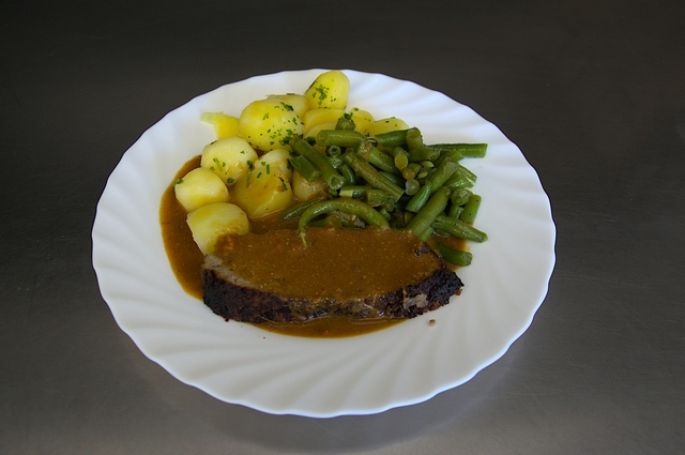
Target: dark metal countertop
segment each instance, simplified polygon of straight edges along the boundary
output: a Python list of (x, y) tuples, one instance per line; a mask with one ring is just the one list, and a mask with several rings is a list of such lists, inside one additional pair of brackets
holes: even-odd
[[(53, 4), (6, 2), (0, 7), (2, 60), (0, 108), (1, 174), (3, 217), (0, 227), (0, 332), (2, 368), (0, 375), (0, 452), (9, 454), (222, 453), (393, 453), (657, 454), (680, 453), (685, 442), (685, 295), (682, 284), (685, 268), (685, 3), (676, 1), (453, 2), (222, 2), (167, 2), (113, 6), (117, 2)], [(503, 357), (467, 383), (421, 404), (370, 416), (323, 419), (269, 415), (237, 405), (225, 404), (177, 380), (143, 355), (115, 323), (98, 289), (91, 263), (91, 231), (97, 200), (121, 155), (141, 133), (169, 111), (202, 92), (254, 75), (314, 67), (349, 68), (412, 80), (474, 108), (515, 142), (538, 173), (550, 198), (557, 229), (557, 262), (547, 297), (528, 330)]]

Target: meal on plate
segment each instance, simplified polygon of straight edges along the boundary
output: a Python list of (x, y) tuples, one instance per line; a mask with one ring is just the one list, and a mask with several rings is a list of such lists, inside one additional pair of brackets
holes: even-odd
[(217, 139), (206, 146), (200, 155), (186, 163), (163, 196), (160, 217), (165, 244), (173, 270), (186, 291), (203, 299), (214, 312), (226, 319), (263, 324), (283, 332), (316, 335), (341, 335), (368, 331), (439, 308), (460, 292), (463, 284), (453, 270), (471, 264), (472, 256), (466, 249), (465, 241), (484, 242), (487, 234), (472, 226), (482, 198), (472, 191), (477, 176), (459, 162), (465, 157), (484, 157), (487, 144), (425, 144), (420, 130), (395, 117), (375, 120), (371, 113), (356, 107), (348, 108), (349, 79), (339, 70), (321, 73), (303, 94), (268, 95), (247, 105), (237, 117), (221, 113), (204, 113), (202, 119), (214, 126)]

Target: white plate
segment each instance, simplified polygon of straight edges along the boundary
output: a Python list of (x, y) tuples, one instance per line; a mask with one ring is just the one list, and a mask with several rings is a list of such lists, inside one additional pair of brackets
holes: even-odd
[(452, 142), (488, 142), (487, 158), (466, 163), (479, 177), (475, 190), (484, 197), (476, 224), (490, 235), (488, 242), (472, 245), (473, 264), (458, 273), (465, 283), (462, 295), (443, 308), (379, 332), (343, 339), (311, 339), (274, 334), (244, 323), (227, 322), (212, 313), (202, 302), (185, 294), (172, 273), (162, 243), (158, 215), (161, 195), (179, 168), (213, 139), (213, 131), (199, 120), (202, 111), (223, 111), (237, 116), (247, 103), (273, 93), (302, 92), (322, 70), (308, 70), (261, 76), (230, 84), (198, 97), (170, 113), (143, 134), (124, 155), (110, 177), (98, 205), (93, 231), (93, 262), (102, 294), (120, 327), (131, 337), (142, 352), (183, 382), (190, 384), (221, 400), (272, 413), (325, 417), (347, 414), (369, 414), (422, 401), (466, 381), (505, 353), (511, 343), (525, 331), (544, 297), (554, 263), (555, 230), (548, 199), (535, 172), (518, 149), (496, 127), (471, 110), (440, 93), (390, 77), (347, 70), (351, 85), (349, 105), (368, 110), (377, 118), (395, 115), (420, 128), (427, 143)]

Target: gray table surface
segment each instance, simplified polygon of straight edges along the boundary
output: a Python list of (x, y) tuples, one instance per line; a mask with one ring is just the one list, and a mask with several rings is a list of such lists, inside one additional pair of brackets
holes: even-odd
[[(683, 282), (685, 278), (685, 5), (682, 1), (442, 2), (231, 2), (227, 0), (113, 6), (113, 2), (44, 5), (5, 1), (0, 8), (2, 67), (0, 74), (0, 140), (3, 217), (0, 227), (0, 359), (0, 454), (137, 453), (394, 453), (657, 454), (680, 453), (685, 442), (685, 346)], [(97, 202), (110, 172), (137, 137), (168, 111), (217, 86), (254, 75), (315, 67), (347, 68), (384, 73), (438, 90), (478, 111), (518, 144), (539, 175), (550, 198), (557, 229), (557, 263), (546, 299), (529, 329), (504, 356), (466, 384), (420, 404), (371, 416), (324, 419), (271, 415), (218, 401), (176, 379), (145, 357), (117, 326), (99, 292), (91, 262), (91, 230)]]

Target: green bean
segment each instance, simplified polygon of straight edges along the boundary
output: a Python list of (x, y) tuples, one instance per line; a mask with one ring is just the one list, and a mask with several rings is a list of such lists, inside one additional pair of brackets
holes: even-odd
[(357, 216), (369, 224), (385, 229), (389, 227), (388, 221), (379, 213), (367, 204), (361, 201), (351, 198), (341, 197), (341, 198), (319, 201), (309, 206), (302, 214), (298, 222), (298, 229), (302, 237), (307, 224), (315, 218), (322, 215), (330, 213), (336, 210)]
[(451, 204), (448, 212), (448, 216), (450, 219), (457, 220), (463, 211), (463, 207)]
[(435, 247), (442, 258), (447, 262), (460, 266), (467, 266), (471, 264), (472, 258), (472, 254), (468, 252), (457, 250), (441, 242), (435, 242)]
[(457, 175), (457, 173), (455, 170), (455, 174), (449, 179), (445, 182), (444, 186), (453, 189), (465, 188), (469, 188), (473, 186), (473, 182), (469, 180), (469, 179), (462, 175)]
[(342, 150), (340, 146), (334, 145), (330, 145), (332, 146), (327, 147), (326, 154), (329, 156), (341, 156), (342, 154)]
[(450, 196), (450, 201), (452, 205), (461, 206), (467, 203), (472, 195), (471, 191), (467, 189), (459, 188), (460, 189), (453, 190)]
[(329, 162), (333, 168), (337, 169), (344, 163), (341, 157), (341, 156), (334, 155), (334, 156), (327, 157)]
[(409, 162), (409, 158), (407, 152), (403, 148), (399, 147), (395, 147), (392, 152), (394, 159), (394, 164), (397, 169), (401, 171), (408, 166)]
[(360, 157), (353, 151), (347, 151), (343, 157), (343, 160), (361, 177), (370, 185), (374, 187), (385, 191), (392, 196), (395, 201), (399, 200), (404, 193), (403, 189), (394, 184), (381, 174), (370, 164)]
[(308, 181), (313, 181), (319, 178), (321, 174), (319, 170), (315, 167), (313, 163), (306, 158), (305, 156), (301, 155), (293, 156), (289, 161), (293, 168)]
[(410, 179), (405, 182), (405, 193), (410, 196), (412, 196), (418, 192), (421, 186), (419, 182), (418, 181), (414, 179)]
[(418, 212), (408, 225), (408, 229), (418, 236), (433, 223), (437, 216), (445, 210), (448, 202), (450, 190), (447, 188), (440, 188), (434, 193), (428, 201)]
[(416, 215), (412, 214), (414, 213), (397, 210), (392, 213), (392, 227), (396, 229), (405, 229), (410, 221)]
[(411, 163), (403, 170), (402, 171), (402, 175), (405, 180), (410, 180), (414, 179), (421, 169), (420, 165), (416, 163)]
[(304, 201), (291, 207), (285, 211), (281, 215), (281, 219), (286, 220), (298, 217), (309, 207), (315, 203), (326, 200), (322, 198), (320, 199), (316, 199), (312, 200)]
[(391, 209), (394, 208), (395, 201), (389, 194), (382, 190), (377, 189), (373, 188), (369, 188), (366, 192), (366, 201), (369, 205), (373, 207), (377, 207), (381, 206), (387, 209)]
[(473, 182), (477, 181), (477, 175), (465, 167), (461, 165), (458, 165), (457, 172), (459, 175), (463, 175)]
[(411, 162), (434, 161), (438, 159), (440, 155), (440, 151), (423, 146), (415, 149), (410, 149), (409, 154), (409, 161)]
[(403, 186), (405, 182), (403, 178), (399, 175), (396, 174), (383, 171), (379, 171), (380, 174), (385, 177), (389, 180), (396, 185), (401, 187)]
[(345, 163), (343, 163), (337, 170), (340, 172), (344, 179), (346, 185), (352, 185), (356, 183), (356, 176), (350, 167)]
[(337, 120), (335, 128), (337, 130), (344, 130), (353, 131), (355, 128), (355, 124), (353, 120), (345, 115), (343, 115)]
[[(463, 157), (459, 151), (457, 150), (452, 150), (434, 149), (436, 150), (440, 150), (440, 155), (438, 159), (436, 161), (439, 163), (446, 159), (449, 159), (453, 161), (460, 161)], [(427, 147), (431, 148), (433, 147), (429, 146)]]
[(485, 157), (487, 149), (487, 144), (481, 143), (456, 143), (454, 144), (430, 144), (428, 147), (440, 150), (443, 153), (448, 152), (446, 151), (459, 153), (462, 157), (477, 158), (481, 158)]
[(381, 134), (374, 136), (379, 146), (388, 147), (387, 148), (405, 145), (406, 141), (407, 130), (398, 130), (390, 132)]
[(425, 169), (432, 169), (436, 166), (435, 165), (432, 161), (426, 160), (422, 161), (421, 160), (420, 165)]
[(461, 215), (460, 216), (460, 220), (468, 224), (473, 224), (475, 220), (481, 201), (481, 196), (474, 194), (472, 194), (468, 200)]
[(355, 131), (345, 130), (321, 130), (317, 136), (317, 143), (322, 144), (326, 146), (335, 145), (342, 147), (353, 147), (358, 145), (366, 138), (362, 134)]
[(422, 135), (419, 129), (415, 128), (411, 128), (406, 131), (406, 143), (410, 152), (424, 147)]
[(434, 231), (432, 227), (428, 226), (430, 227), (427, 228), (418, 236), (420, 240), (424, 242), (428, 240), (432, 235)]
[(344, 178), (339, 174), (326, 158), (326, 157), (315, 150), (310, 146), (308, 142), (299, 138), (294, 141), (293, 147), (295, 151), (309, 160), (318, 168), (322, 175), (324, 180), (330, 189), (334, 191), (340, 188), (345, 182)]
[(425, 178), (427, 177), (429, 172), (426, 170), (421, 170), (416, 176), (416, 178), (420, 180)]
[(372, 164), (377, 168), (387, 172), (395, 172), (396, 170), (393, 159), (388, 155), (382, 152), (370, 143), (365, 141), (360, 144), (357, 149), (357, 154)]
[(487, 240), (487, 234), (459, 220), (454, 220), (444, 216), (437, 216), (432, 225), (434, 229), (441, 231), (458, 238), (478, 242), (482, 242)]
[(345, 185), (339, 189), (339, 194), (341, 197), (360, 198), (364, 197), (366, 194), (367, 188), (363, 186), (357, 185)]
[(410, 200), (406, 206), (406, 210), (416, 213), (421, 209), (431, 195), (445, 184), (448, 179), (454, 174), (457, 168), (458, 164), (450, 160), (446, 160), (441, 163), (426, 181), (424, 185)]
[(383, 207), (380, 207), (380, 208), (376, 210), (388, 221), (390, 221), (392, 217), (391, 213)]

